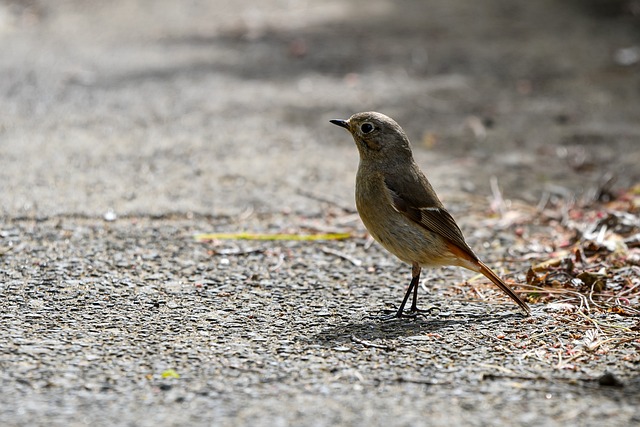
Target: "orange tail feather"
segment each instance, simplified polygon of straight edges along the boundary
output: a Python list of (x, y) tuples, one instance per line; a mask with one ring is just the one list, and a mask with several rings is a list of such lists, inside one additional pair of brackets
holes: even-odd
[(496, 285), (503, 291), (513, 300), (529, 315), (531, 311), (527, 303), (521, 299), (518, 295), (505, 284), (503, 280), (496, 275), (492, 270), (483, 263), (481, 261), (477, 261), (479, 265), (480, 269), (479, 271)]

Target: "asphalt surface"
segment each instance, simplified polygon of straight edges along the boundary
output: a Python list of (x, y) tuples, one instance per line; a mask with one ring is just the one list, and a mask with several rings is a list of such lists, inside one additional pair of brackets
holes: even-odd
[[(498, 293), (488, 289), (483, 298), (455, 295), (450, 286), (472, 276), (455, 268), (429, 272), (421, 292), (422, 305), (438, 304), (438, 313), (412, 321), (382, 322), (376, 316), (400, 301), (410, 270), (368, 240), (353, 208), (353, 181), (358, 159), (348, 135), (327, 122), (359, 111), (377, 110), (396, 118), (413, 140), (416, 157), (482, 257), (493, 265), (509, 256), (505, 249), (491, 244), (491, 230), (475, 230), (473, 220), (489, 209), (492, 176), (505, 197), (535, 204), (542, 196), (587, 197), (615, 176), (615, 186), (626, 187), (640, 181), (639, 22), (632, 12), (635, 2), (473, 2), (141, 1), (1, 1), (0, 10), (0, 416), (4, 426), (161, 425), (640, 425), (640, 383), (637, 339), (571, 362), (553, 345), (584, 342), (584, 326), (563, 321), (555, 308), (538, 304), (528, 319)], [(197, 232), (307, 233), (352, 232), (344, 241), (196, 241)], [(592, 323), (632, 329), (638, 319), (597, 312)], [(506, 266), (520, 279), (526, 262)]]

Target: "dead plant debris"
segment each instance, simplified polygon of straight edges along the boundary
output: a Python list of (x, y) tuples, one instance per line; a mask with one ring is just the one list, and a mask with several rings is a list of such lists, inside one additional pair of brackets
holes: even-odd
[[(533, 223), (543, 227), (522, 238), (528, 240), (530, 249), (529, 257), (538, 261), (528, 267), (526, 274), (526, 285), (522, 287), (531, 303), (569, 303), (577, 306), (586, 313), (597, 311), (614, 313), (625, 316), (637, 316), (640, 312), (640, 185), (619, 194), (615, 199), (605, 203), (596, 201), (589, 204), (571, 203), (563, 199), (551, 202), (533, 218)], [(545, 248), (552, 248), (548, 253)]]

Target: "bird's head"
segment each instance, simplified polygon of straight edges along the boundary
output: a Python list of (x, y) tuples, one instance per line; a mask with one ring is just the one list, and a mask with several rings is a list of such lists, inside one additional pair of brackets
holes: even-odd
[(369, 160), (380, 159), (393, 160), (407, 156), (411, 157), (411, 152), (409, 140), (400, 126), (391, 118), (383, 114), (375, 112), (363, 112), (352, 115), (348, 120), (330, 120), (331, 123), (344, 128), (350, 132), (355, 142), (360, 154), (361, 160)]

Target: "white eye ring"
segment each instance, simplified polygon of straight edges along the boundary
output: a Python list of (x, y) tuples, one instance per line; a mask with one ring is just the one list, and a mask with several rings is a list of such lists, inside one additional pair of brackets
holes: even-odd
[(363, 134), (367, 134), (373, 131), (376, 128), (369, 122), (364, 122), (360, 127), (360, 129)]

